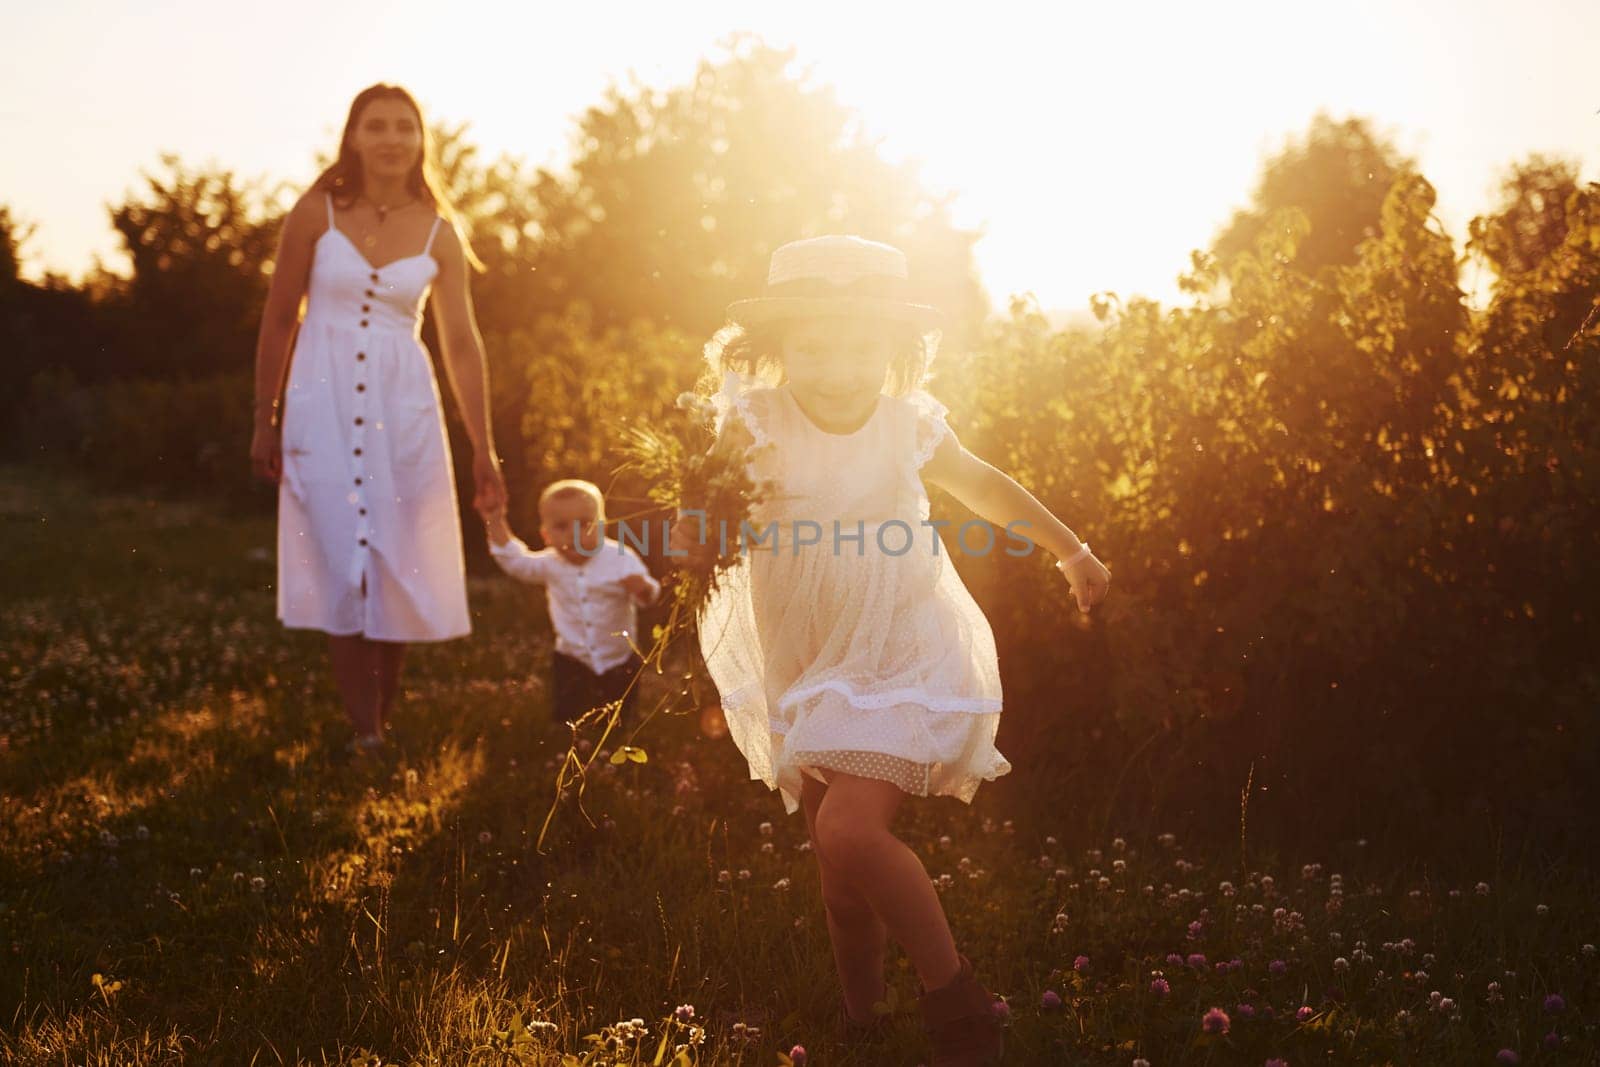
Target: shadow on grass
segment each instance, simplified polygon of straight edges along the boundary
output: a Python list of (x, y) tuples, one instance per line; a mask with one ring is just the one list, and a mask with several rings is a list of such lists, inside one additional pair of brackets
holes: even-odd
[[(614, 1019), (665, 1017), (680, 1003), (699, 1003), (701, 1020), (722, 1029), (737, 1021), (806, 1038), (832, 1022), (832, 969), (805, 855), (757, 856), (753, 818), (732, 835), (720, 802), (675, 787), (671, 750), (742, 784), (725, 742), (709, 762), (692, 725), (668, 715), (647, 730), (648, 766), (597, 764), (584, 804), (595, 825), (564, 803), (544, 855), (533, 850), (568, 734), (550, 724), (540, 678), (550, 652), (541, 604), (501, 583), (474, 583), (477, 636), (412, 652), (390, 760), (353, 762), (317, 635), (284, 634), (271, 619), (267, 521), (208, 519), (201, 510), (85, 496), (70, 486), (50, 485), (4, 527), (11, 598), (4, 619), (15, 694), (36, 704), (9, 722), (0, 767), (7, 784), (7, 827), (0, 834), (0, 911), (13, 963), (0, 973), (0, 1010), (13, 1026), (12, 1055), (112, 1047), (135, 1062), (182, 1054), (216, 1062), (335, 1057), (358, 1045), (398, 1056), (427, 1056), (487, 1045), (522, 1011), (557, 1022), (566, 1048)], [(750, 786), (740, 790), (757, 812), (781, 810)], [(653, 676), (647, 707), (672, 694)], [(717, 878), (750, 865), (762, 879)]]

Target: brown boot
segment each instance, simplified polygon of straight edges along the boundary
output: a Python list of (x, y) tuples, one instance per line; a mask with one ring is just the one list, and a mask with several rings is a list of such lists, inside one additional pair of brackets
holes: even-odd
[(919, 1000), (924, 1022), (932, 1043), (932, 1056), (928, 1067), (990, 1067), (999, 1063), (1003, 1048), (1002, 1024), (993, 1007), (994, 999), (974, 977), (972, 962), (964, 956), (960, 956), (960, 971), (952, 981), (939, 989), (924, 992)]
[(841, 1043), (851, 1047), (870, 1044), (882, 1038), (888, 1029), (889, 1014), (875, 1014), (872, 1020), (867, 1022), (857, 1021), (851, 1017), (846, 1006), (841, 1001), (837, 1031), (837, 1038)]

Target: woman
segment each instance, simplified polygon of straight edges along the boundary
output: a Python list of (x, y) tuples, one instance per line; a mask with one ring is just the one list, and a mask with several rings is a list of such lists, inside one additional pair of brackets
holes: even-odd
[(328, 632), (333, 672), (361, 753), (381, 748), (407, 642), (448, 640), (470, 632), (454, 475), (437, 384), (420, 333), (422, 307), (432, 288), (443, 361), (474, 451), (475, 507), (482, 515), (500, 511), (506, 496), (489, 420), (486, 362), (468, 291), (467, 266), (483, 269), (458, 230), (455, 212), (440, 191), (431, 142), (416, 101), (400, 87), (378, 84), (360, 92), (351, 106), (336, 159), (286, 217), (258, 340), (252, 464), (257, 475), (279, 485), (278, 616), (286, 626)]

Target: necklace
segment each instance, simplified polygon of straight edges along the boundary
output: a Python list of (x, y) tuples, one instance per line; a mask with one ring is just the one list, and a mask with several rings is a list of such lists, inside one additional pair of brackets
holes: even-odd
[[(394, 205), (381, 204), (368, 198), (368, 202), (372, 204), (378, 216), (378, 226), (381, 227), (385, 223), (390, 212), (395, 211), (408, 206), (417, 200), (413, 197)], [(377, 245), (377, 233), (369, 232), (363, 237), (363, 244), (370, 249)]]

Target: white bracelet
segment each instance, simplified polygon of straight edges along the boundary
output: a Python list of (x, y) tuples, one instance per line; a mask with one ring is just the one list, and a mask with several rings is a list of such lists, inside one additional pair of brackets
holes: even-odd
[(1056, 566), (1059, 569), (1064, 569), (1071, 566), (1084, 557), (1090, 555), (1090, 548), (1089, 543), (1085, 542), (1081, 544), (1080, 549), (1068, 558), (1059, 560)]

